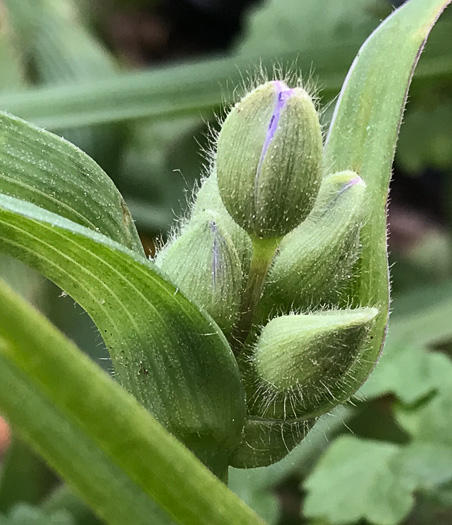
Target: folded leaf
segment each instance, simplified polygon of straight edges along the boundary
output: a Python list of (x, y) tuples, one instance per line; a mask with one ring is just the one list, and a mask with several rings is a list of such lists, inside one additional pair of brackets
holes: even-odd
[(139, 525), (172, 523), (165, 513), (180, 524), (260, 524), (261, 520), (234, 495), (173, 437), (130, 395), (125, 392), (49, 323), (2, 283), (0, 285), (0, 409), (10, 422), (47, 460), (110, 525), (129, 523)]
[(208, 462), (218, 453), (218, 470), (224, 470), (229, 456), (239, 444), (245, 411), (243, 390), (236, 361), (226, 340), (214, 321), (203, 314), (171, 284), (164, 279), (152, 263), (103, 236), (31, 204), (10, 197), (0, 196), (0, 249), (22, 260), (48, 277), (74, 298), (92, 317), (109, 349), (117, 379), (130, 392), (167, 427)]
[(380, 313), (372, 333), (373, 344), (351, 372), (357, 387), (365, 381), (380, 353), (387, 322), (389, 299), (389, 289), (386, 238), (386, 206), (391, 169), (398, 133), (412, 75), (431, 28), (450, 0), (410, 0), (386, 19), (364, 44), (351, 67), (337, 103), (325, 146), (325, 165), (331, 167), (336, 171), (350, 169), (359, 174), (367, 185), (368, 205), (368, 217), (360, 236), (362, 249), (355, 282), (351, 295), (356, 306), (376, 306)]

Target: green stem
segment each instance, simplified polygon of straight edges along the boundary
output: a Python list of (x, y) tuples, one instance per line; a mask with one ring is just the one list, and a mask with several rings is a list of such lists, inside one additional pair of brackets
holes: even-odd
[(259, 301), (261, 297), (266, 277), (277, 247), (281, 239), (281, 237), (269, 239), (252, 238), (253, 252), (247, 284), (242, 300), (240, 318), (236, 326), (233, 335), (234, 345), (234, 350), (238, 353), (243, 344), (246, 340), (251, 330)]

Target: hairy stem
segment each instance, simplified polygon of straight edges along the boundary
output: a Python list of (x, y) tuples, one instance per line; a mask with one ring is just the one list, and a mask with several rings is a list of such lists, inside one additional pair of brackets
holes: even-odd
[(233, 332), (233, 348), (236, 353), (239, 353), (240, 349), (250, 333), (259, 301), (261, 297), (266, 277), (277, 247), (282, 238), (262, 239), (256, 237), (252, 239), (253, 247), (253, 252), (247, 284), (242, 298), (240, 318)]

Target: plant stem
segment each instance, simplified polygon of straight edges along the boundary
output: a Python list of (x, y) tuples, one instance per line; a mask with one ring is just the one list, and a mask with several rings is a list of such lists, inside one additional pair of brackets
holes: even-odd
[(240, 318), (236, 326), (233, 334), (234, 348), (237, 354), (247, 338), (251, 330), (259, 301), (261, 297), (266, 277), (277, 247), (281, 238), (263, 239), (257, 238), (252, 238), (253, 252), (247, 284), (242, 300)]

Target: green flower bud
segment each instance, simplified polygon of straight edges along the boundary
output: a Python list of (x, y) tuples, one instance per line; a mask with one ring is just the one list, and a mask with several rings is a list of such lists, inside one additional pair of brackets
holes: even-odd
[(332, 310), (314, 314), (282, 316), (274, 319), (265, 326), (258, 340), (254, 355), (254, 366), (258, 384), (253, 405), (250, 409), (257, 415), (270, 419), (280, 419), (313, 418), (326, 412), (354, 393), (356, 385), (349, 373), (351, 367), (359, 359), (365, 348), (369, 331), (378, 312), (376, 308), (365, 308), (345, 310)]
[(316, 422), (316, 419), (306, 420), (280, 421), (272, 420), (258, 419), (246, 419), (241, 445), (236, 450), (230, 461), (231, 466), (238, 468), (254, 468), (268, 466), (282, 459), (296, 446), (302, 441)]
[(254, 90), (241, 100), (228, 115), (219, 134), (217, 154), (217, 168), (219, 191), (226, 208), (235, 221), (251, 235), (260, 238), (270, 238), (282, 236), (302, 222), (312, 209), (320, 184), (322, 157), (322, 142), (321, 129), (317, 112), (311, 98), (302, 88), (289, 89), (283, 81), (268, 82)]
[(214, 170), (210, 176), (204, 180), (202, 185), (198, 192), (192, 209), (191, 220), (195, 220), (200, 215), (210, 210), (218, 214), (217, 221), (219, 227), (229, 235), (240, 259), (243, 274), (246, 279), (249, 272), (252, 254), (252, 243), (249, 236), (232, 218), (225, 207), (219, 193), (216, 171)]
[(365, 184), (355, 172), (346, 171), (331, 175), (323, 181), (315, 206), (308, 219), (286, 236), (279, 246), (279, 253), (270, 269), (260, 306), (259, 317), (264, 323), (271, 311), (286, 312), (295, 309), (311, 309), (316, 306), (334, 301), (340, 292), (343, 284), (351, 274), (352, 268), (359, 255), (359, 233), (365, 217)]
[(219, 225), (219, 215), (208, 210), (195, 219), (171, 245), (156, 259), (156, 263), (163, 271), (182, 292), (210, 314), (225, 334), (229, 335), (238, 316), (243, 283), (243, 279), (240, 261), (229, 235)]

